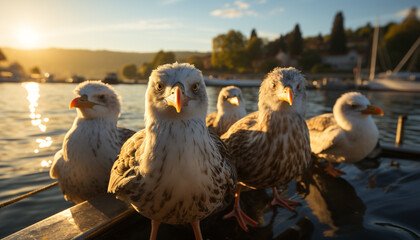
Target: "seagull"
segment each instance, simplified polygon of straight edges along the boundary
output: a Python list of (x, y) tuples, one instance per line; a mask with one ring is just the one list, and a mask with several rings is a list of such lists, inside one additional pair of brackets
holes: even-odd
[(292, 67), (289, 68), (276, 68), (268, 74), (261, 85), (257, 112), (251, 113), (234, 124), (229, 129), (221, 138), (225, 142), (231, 154), (233, 162), (237, 170), (238, 180), (233, 211), (226, 215), (225, 218), (236, 217), (240, 226), (247, 232), (247, 225), (258, 226), (256, 222), (247, 216), (240, 208), (239, 200), (241, 188), (245, 186), (256, 189), (273, 188), (273, 196), (272, 205), (280, 205), (294, 212), (294, 206), (300, 203), (281, 198), (278, 193), (276, 187), (280, 185), (285, 185), (303, 172), (311, 162), (311, 155), (309, 133), (304, 119), (306, 99), (304, 78), (300, 72)]
[(236, 187), (236, 170), (230, 162), (226, 147), (219, 137), (207, 128), (205, 121), (208, 103), (206, 88), (201, 72), (192, 65), (188, 64), (173, 63), (160, 66), (151, 73), (146, 93), (145, 122), (146, 128), (129, 138), (122, 148), (118, 159), (112, 169), (108, 188), (108, 192), (115, 193), (119, 199), (129, 202), (136, 211), (150, 219), (152, 227), (150, 239), (156, 239), (159, 223), (180, 224), (188, 223), (192, 225), (196, 239), (202, 239), (199, 222), (222, 205), (225, 196), (233, 195)]
[(65, 136), (62, 147), (55, 155), (50, 171), (50, 177), (58, 180), (60, 188), (63, 193), (66, 200), (76, 203), (82, 202), (102, 193), (106, 193), (111, 168), (124, 142), (136, 132), (127, 129), (117, 127), (117, 122), (120, 114), (121, 102), (121, 98), (116, 91), (111, 86), (100, 81), (85, 81), (77, 86), (73, 92), (78, 96), (72, 100), (70, 104), (70, 109), (77, 108), (77, 115), (71, 128)]
[(246, 112), (243, 99), (241, 90), (237, 87), (233, 86), (223, 87), (220, 92), (218, 98), (217, 107), (217, 111), (209, 114), (206, 119), (206, 125), (218, 135), (220, 136), (228, 130), (230, 126), (234, 124), (238, 120), (245, 116), (246, 116)]
[(319, 157), (323, 158), (327, 161), (328, 165), (325, 170), (333, 176), (337, 177), (345, 173), (332, 167), (330, 162), (356, 162), (361, 160), (367, 156), (375, 147), (379, 138), (379, 132), (377, 126), (370, 115), (383, 115), (383, 111), (379, 108), (371, 105), (369, 101), (365, 96), (358, 92), (350, 92), (342, 95), (335, 103), (333, 109), (333, 113), (328, 113), (317, 116), (307, 120), (307, 124), (310, 132), (310, 140), (312, 152)]

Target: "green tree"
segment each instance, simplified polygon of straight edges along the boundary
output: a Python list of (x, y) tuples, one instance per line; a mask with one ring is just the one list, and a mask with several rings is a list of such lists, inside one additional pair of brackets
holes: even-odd
[(342, 12), (338, 12), (335, 17), (330, 37), (330, 52), (334, 54), (343, 54), (347, 52), (347, 45), (346, 47), (347, 40), (344, 28), (344, 20)]
[(322, 63), (321, 62), (321, 58), (316, 50), (309, 50), (304, 52), (303, 52), (300, 59), (299, 60), (299, 64), (302, 68), (302, 69), (306, 71), (310, 71), (314, 65)]
[[(381, 50), (385, 49), (389, 54), (391, 60), (392, 66), (396, 66), (401, 60), (420, 35), (420, 22), (417, 18), (416, 13), (418, 11), (414, 7), (401, 24), (390, 25), (388, 32), (384, 35), (384, 40), (380, 46)], [(408, 69), (419, 71), (420, 69), (420, 59), (414, 59), (415, 62), (406, 65), (411, 65), (413, 69)]]
[(176, 61), (175, 54), (172, 52), (165, 52), (162, 50), (158, 52), (152, 60), (151, 65), (152, 63), (153, 69), (154, 69), (161, 65), (170, 63), (174, 63)]
[(186, 59), (186, 62), (192, 64), (198, 69), (203, 70), (204, 68), (204, 62), (202, 57), (198, 56), (191, 56)]
[(33, 74), (41, 74), (41, 72), (39, 68), (40, 67), (34, 66), (36, 67), (32, 67), (30, 70), (30, 73)]
[(213, 38), (213, 49), (211, 62), (215, 68), (233, 70), (237, 70), (242, 71), (246, 66), (246, 38), (242, 33), (238, 31), (231, 30), (226, 34), (221, 34)]
[(250, 38), (251, 39), (255, 37), (259, 37), (257, 35), (257, 33), (255, 29), (252, 29), (251, 33)]
[(138, 75), (144, 79), (148, 79), (152, 71), (161, 65), (170, 63), (174, 63), (176, 60), (175, 54), (172, 52), (165, 52), (161, 49), (154, 57), (151, 62), (143, 63), (143, 64), (140, 68), (140, 74)]
[[(251, 66), (251, 62), (253, 64), (255, 60), (259, 59), (262, 55), (263, 51), (263, 44), (262, 39), (261, 39), (258, 37), (256, 32), (254, 28), (251, 34), (251, 38), (248, 41), (246, 46), (247, 60), (249, 62), (245, 63), (248, 65), (249, 68)], [(254, 66), (253, 66), (254, 68), (256, 67)], [(253, 70), (258, 70), (256, 69), (255, 69)]]
[(137, 75), (137, 66), (134, 64), (127, 64), (122, 67), (121, 72), (122, 76), (128, 79), (134, 79)]
[(303, 49), (303, 42), (302, 35), (300, 29), (299, 24), (296, 24), (294, 30), (290, 33), (288, 34), (287, 41), (287, 48), (290, 55), (299, 55), (302, 53)]
[(153, 70), (153, 67), (151, 63), (149, 62), (145, 62), (145, 64), (144, 62), (140, 68), (139, 73), (140, 73), (140, 77), (144, 79), (148, 79), (150, 75)]
[(285, 36), (281, 35), (280, 36), (280, 37), (274, 40), (269, 42), (265, 45), (263, 49), (264, 55), (266, 57), (275, 57), (280, 51), (285, 52), (287, 52), (287, 49), (285, 40)]
[(7, 59), (5, 55), (3, 53), (1, 49), (0, 50), (0, 62), (3, 61), (7, 61)]

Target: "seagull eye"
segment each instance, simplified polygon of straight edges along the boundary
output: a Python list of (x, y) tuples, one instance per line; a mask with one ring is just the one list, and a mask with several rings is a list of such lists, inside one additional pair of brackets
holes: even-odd
[(273, 81), (271, 86), (273, 89), (276, 88), (276, 83), (274, 82)]
[(350, 104), (350, 106), (353, 110), (354, 109), (358, 106), (355, 104)]
[(193, 92), (194, 91), (197, 91), (199, 87), (199, 83), (195, 83), (192, 87)]
[(99, 100), (104, 100), (105, 99), (105, 95), (100, 95), (98, 96)]
[(163, 85), (161, 83), (157, 83), (155, 87), (157, 91), (162, 91), (163, 89)]

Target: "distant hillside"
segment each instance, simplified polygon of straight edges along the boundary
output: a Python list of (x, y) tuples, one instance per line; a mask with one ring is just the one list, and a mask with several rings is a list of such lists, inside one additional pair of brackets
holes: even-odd
[[(33, 66), (38, 66), (42, 72), (48, 72), (53, 74), (59, 78), (67, 78), (74, 74), (81, 75), (87, 78), (95, 79), (103, 78), (107, 72), (116, 72), (119, 74), (122, 66), (129, 63), (135, 64), (139, 67), (145, 62), (150, 61), (156, 53), (117, 52), (101, 50), (101, 51), (62, 49), (54, 49), (27, 50), (8, 48), (1, 48), (1, 49), (9, 62), (17, 62), (21, 64), (27, 73)], [(210, 53), (190, 52), (174, 52), (178, 61), (183, 61), (188, 57), (194, 55), (204, 56)]]

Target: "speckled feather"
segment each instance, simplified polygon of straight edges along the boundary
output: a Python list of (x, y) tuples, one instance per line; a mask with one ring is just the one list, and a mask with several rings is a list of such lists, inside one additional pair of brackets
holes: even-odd
[[(246, 116), (246, 112), (242, 95), (241, 90), (237, 87), (229, 86), (222, 89), (219, 94), (218, 98), (217, 107), (217, 111), (209, 114), (206, 119), (206, 125), (219, 136), (223, 134), (237, 121), (245, 116)], [(227, 100), (227, 98), (237, 97), (239, 102), (238, 106), (230, 104)]]
[[(334, 106), (334, 113), (328, 113), (308, 119), (307, 123), (310, 133), (311, 148), (313, 153), (320, 157), (333, 162), (355, 162), (360, 160), (367, 156), (375, 147), (379, 138), (379, 133), (376, 125), (370, 115), (363, 115), (360, 111), (366, 109), (370, 103), (368, 99), (360, 93), (355, 92), (351, 92), (342, 95), (336, 102)], [(355, 106), (354, 110), (351, 105)]]
[[(234, 124), (221, 138), (226, 144), (231, 153), (233, 161), (238, 173), (238, 180), (249, 186), (256, 188), (262, 188), (273, 187), (286, 184), (300, 174), (311, 162), (309, 134), (304, 117), (304, 108), (298, 106), (303, 106), (305, 102), (304, 87), (297, 88), (298, 83), (303, 84), (303, 79), (297, 71), (292, 68), (288, 69), (277, 69), (270, 73), (264, 81), (260, 89), (260, 93), (259, 110), (246, 116)], [(271, 81), (279, 81), (275, 84), (289, 85), (294, 88), (296, 93), (302, 95), (295, 99), (293, 104), (299, 107), (295, 109), (283, 103), (270, 103), (266, 101), (278, 101), (269, 94), (270, 91)]]
[[(233, 194), (236, 187), (236, 171), (229, 161), (229, 155), (223, 142), (214, 134), (209, 131), (204, 122), (205, 113), (198, 117), (184, 117), (195, 110), (191, 109), (173, 118), (161, 116), (169, 110), (159, 109), (155, 104), (145, 105), (150, 108), (145, 129), (137, 133), (125, 143), (111, 173), (108, 191), (116, 194), (120, 198), (131, 203), (134, 208), (143, 215), (156, 221), (174, 224), (187, 223), (203, 219), (222, 204), (224, 197), (228, 194)], [(192, 66), (185, 64), (174, 64), (178, 67), (170, 68), (174, 65), (167, 65), (154, 71), (156, 75), (169, 77), (167, 81), (179, 80), (186, 86), (190, 77), (183, 77), (182, 71), (190, 71)], [(151, 100), (154, 96), (153, 90), (149, 89), (147, 95)], [(206, 100), (204, 84), (201, 78), (200, 85)], [(153, 81), (148, 83), (153, 85)], [(172, 75), (174, 70), (176, 74)]]
[[(135, 132), (124, 128), (118, 128), (116, 125), (116, 119), (119, 113), (119, 97), (116, 97), (118, 108), (116, 112), (116, 118), (99, 117), (86, 119), (81, 114), (76, 118), (72, 127), (67, 133), (64, 139), (62, 150), (57, 152), (50, 170), (50, 174), (52, 178), (57, 178), (59, 183), (60, 188), (63, 193), (66, 200), (79, 203), (102, 193), (106, 193), (110, 170), (123, 143)], [(82, 93), (89, 87), (89, 98), (102, 88), (109, 88), (105, 84), (93, 82), (80, 84), (78, 89), (82, 89)], [(110, 91), (110, 94), (117, 94)]]

